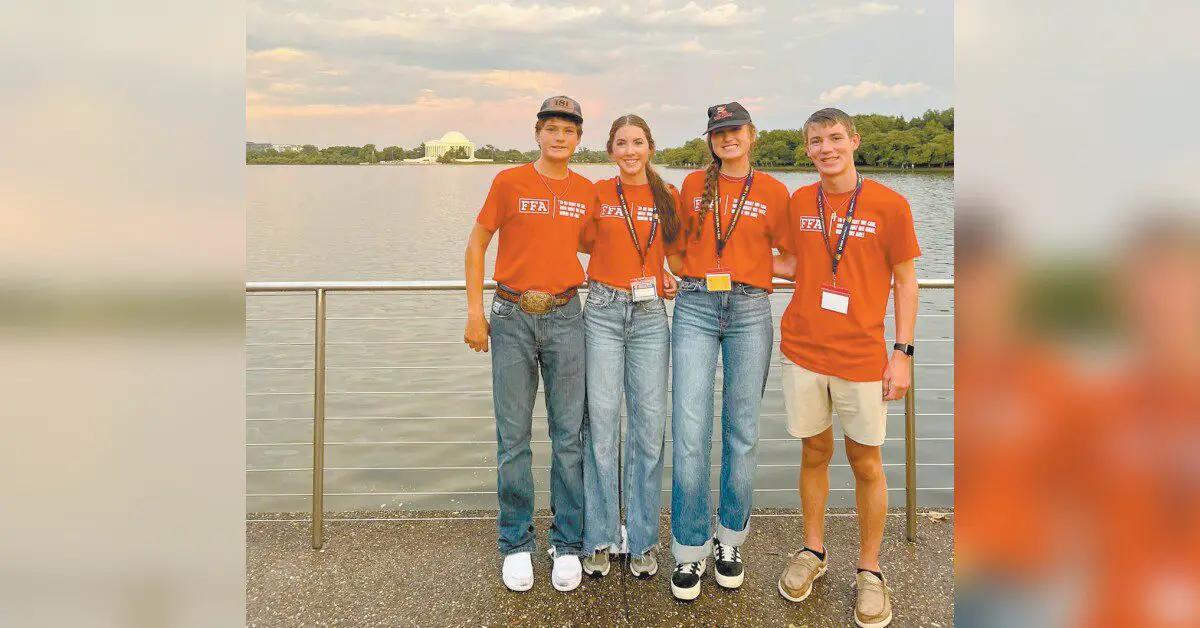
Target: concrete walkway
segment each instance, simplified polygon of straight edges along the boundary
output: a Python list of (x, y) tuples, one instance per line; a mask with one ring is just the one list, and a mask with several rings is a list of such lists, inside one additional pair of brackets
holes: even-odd
[[(800, 605), (787, 602), (776, 592), (777, 579), (801, 537), (801, 519), (794, 511), (773, 510), (754, 515), (743, 555), (748, 569), (744, 586), (735, 592), (722, 589), (706, 574), (700, 599), (689, 603), (675, 601), (669, 590), (671, 559), (667, 551), (659, 550), (660, 572), (649, 580), (637, 580), (617, 563), (606, 578), (585, 578), (579, 589), (566, 594), (555, 591), (549, 581), (551, 562), (544, 550), (549, 519), (537, 518), (539, 551), (535, 556), (535, 586), (525, 593), (508, 592), (499, 579), (500, 556), (496, 551), (494, 512), (338, 513), (337, 517), (387, 518), (383, 521), (342, 521), (327, 519), (325, 548), (319, 552), (309, 548), (309, 523), (288, 515), (253, 516), (247, 524), (247, 623), (251, 626), (765, 626), (853, 626), (853, 579), (858, 533), (853, 513), (832, 513), (827, 522), (827, 549), (832, 560), (828, 574), (819, 580), (811, 597)], [(905, 543), (903, 515), (889, 516), (883, 551), (885, 573), (893, 590), (894, 626), (952, 626), (952, 517), (937, 521), (924, 514), (919, 518), (917, 543)], [(412, 517), (456, 517), (452, 520), (412, 521)], [(662, 538), (670, 542), (666, 516), (662, 519)]]

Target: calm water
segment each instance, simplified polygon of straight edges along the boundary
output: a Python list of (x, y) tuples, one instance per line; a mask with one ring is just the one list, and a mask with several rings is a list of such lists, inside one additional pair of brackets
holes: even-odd
[[(356, 508), (495, 508), (495, 454), (488, 356), (474, 354), (461, 343), (465, 299), (460, 292), (421, 294), (333, 294), (328, 305), (326, 508), (332, 510)], [(247, 253), (248, 281), (461, 279), (464, 243), (492, 178), (504, 166), (248, 166)], [(253, 511), (306, 511), (311, 478), (312, 295), (252, 295), (247, 297), (247, 408), (248, 510)], [(952, 504), (953, 413), (952, 372), (952, 294), (948, 291), (924, 290), (918, 329), (919, 479), (923, 505)], [(947, 173), (870, 173), (872, 177), (909, 198), (924, 255), (916, 261), (920, 278), (952, 277), (953, 178)], [(785, 433), (778, 373), (773, 368), (763, 406), (756, 505), (796, 506), (795, 466), (799, 461), (799, 444)], [(891, 488), (903, 488), (903, 405), (891, 407), (884, 464)], [(540, 401), (535, 411), (534, 460), (537, 489), (547, 489), (548, 446), (543, 407)], [(853, 506), (849, 468), (833, 467), (831, 506)], [(792, 190), (815, 180), (815, 172), (772, 173)], [(615, 166), (583, 165), (576, 170), (594, 180), (615, 175)], [(661, 170), (665, 179), (679, 185), (688, 170)], [(790, 293), (771, 296), (777, 321)], [(892, 504), (903, 504), (903, 491), (891, 491)], [(547, 506), (547, 494), (538, 493), (538, 507)], [(486, 270), (490, 276), (495, 254), (493, 245)], [(840, 451), (833, 464), (846, 465)]]

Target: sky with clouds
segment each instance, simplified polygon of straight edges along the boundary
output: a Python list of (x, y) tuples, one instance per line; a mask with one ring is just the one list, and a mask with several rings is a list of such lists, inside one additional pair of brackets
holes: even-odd
[(475, 0), (250, 0), (247, 10), (247, 140), (282, 143), (399, 145), (408, 148), (453, 129), (462, 132), (478, 145), (533, 149), (533, 118), (543, 98), (564, 93), (580, 101), (585, 119), (584, 147), (602, 148), (610, 121), (626, 112), (645, 116), (660, 146), (677, 146), (703, 132), (707, 106), (736, 99), (748, 108), (759, 129), (796, 128), (818, 107), (837, 106), (851, 113), (881, 113), (910, 116), (953, 105), (953, 0), (699, 2), (692, 0), (645, 0), (641, 2), (483, 2)]

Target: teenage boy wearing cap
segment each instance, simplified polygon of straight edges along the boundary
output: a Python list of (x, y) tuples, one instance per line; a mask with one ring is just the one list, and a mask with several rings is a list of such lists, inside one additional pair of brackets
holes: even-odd
[[(497, 431), (498, 545), (504, 558), (502, 576), (505, 586), (515, 591), (529, 590), (533, 583), (532, 553), (536, 548), (533, 522), (534, 494), (530, 444), (532, 421), (540, 371), (544, 387), (551, 447), (550, 498), (554, 516), (550, 531), (553, 587), (569, 592), (580, 584), (584, 506), (583, 463), (580, 435), (585, 403), (585, 343), (581, 304), (576, 292), (585, 276), (577, 254), (580, 231), (594, 211), (595, 197), (592, 182), (567, 168), (581, 137), (583, 120), (579, 103), (563, 95), (546, 99), (538, 112), (534, 136), (542, 154), (532, 163), (504, 170), (495, 177), (469, 239), (465, 258), (468, 318), (463, 339), (474, 351), (492, 352), (493, 397)], [(499, 245), (494, 275), (498, 285), (490, 309), (490, 323), (483, 310), (484, 256), (495, 232), (499, 231)]]
[[(757, 136), (749, 114), (738, 102), (710, 106), (706, 131), (712, 162), (707, 169), (690, 173), (682, 183), (680, 213), (685, 235), (681, 243), (682, 254), (669, 256), (672, 270), (682, 276), (673, 313), (672, 336), (673, 391), (672, 406), (672, 551), (676, 564), (671, 583), (673, 596), (686, 601), (698, 597), (709, 554), (715, 559), (714, 579), (722, 588), (740, 588), (745, 576), (740, 548), (748, 535), (756, 465), (759, 413), (773, 347), (773, 328), (769, 294), (772, 286), (773, 248), (788, 258), (788, 190), (779, 180), (751, 168), (750, 153)], [(714, 425), (714, 382), (719, 357), (722, 364), (720, 479), (718, 523), (714, 534), (710, 493), (710, 463)]]
[[(799, 188), (790, 199), (795, 289), (781, 323), (783, 386), (789, 433), (803, 440), (799, 483), (804, 525), (804, 546), (793, 554), (777, 585), (782, 597), (799, 603), (810, 595), (815, 580), (826, 572), (829, 559), (823, 540), (825, 507), (829, 490), (829, 465), (834, 449), (832, 414), (836, 413), (845, 435), (845, 450), (854, 475), (861, 544), (857, 561), (855, 622), (861, 627), (880, 628), (892, 619), (890, 593), (878, 561), (887, 508), (887, 489), (880, 452), (885, 439), (887, 401), (902, 399), (909, 388), (917, 299), (917, 283), (913, 260), (920, 255), (911, 210), (905, 198), (880, 183), (861, 177), (854, 166), (854, 152), (861, 142), (852, 118), (838, 109), (828, 108), (815, 112), (804, 124), (807, 153), (819, 172), (819, 182)], [(889, 295), (894, 289), (895, 345), (884, 345), (884, 318)], [(792, 274), (782, 266), (781, 276)]]

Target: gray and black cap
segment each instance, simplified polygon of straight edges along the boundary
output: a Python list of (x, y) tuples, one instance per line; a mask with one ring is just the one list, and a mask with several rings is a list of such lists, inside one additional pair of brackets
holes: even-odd
[(749, 112), (739, 103), (735, 101), (728, 103), (715, 105), (708, 108), (708, 124), (704, 133), (708, 134), (717, 129), (744, 125), (752, 123)]
[(579, 103), (573, 99), (564, 95), (549, 97), (543, 102), (537, 116), (538, 119), (554, 116), (559, 117), (563, 117), (574, 120), (582, 125), (583, 119)]

